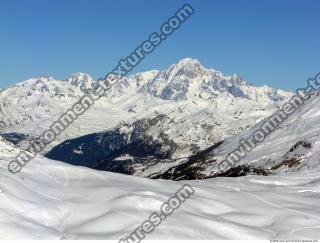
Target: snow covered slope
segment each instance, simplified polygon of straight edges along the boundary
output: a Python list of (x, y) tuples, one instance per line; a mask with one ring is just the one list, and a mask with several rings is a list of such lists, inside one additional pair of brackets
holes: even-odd
[[(35, 158), (21, 173), (14, 175), (7, 171), (7, 164), (19, 150), (11, 144), (0, 140), (0, 239), (119, 239), (128, 235), (154, 212), (159, 212), (160, 206), (182, 186), (185, 182), (154, 180), (105, 172), (101, 172), (82, 167), (77, 167), (39, 157)], [(150, 234), (146, 239), (320, 239), (320, 233), (320, 197), (320, 174), (314, 173), (291, 176), (272, 176), (268, 177), (252, 176), (237, 178), (217, 178), (201, 181), (187, 181), (194, 187), (195, 193), (185, 203)]]
[[(320, 93), (316, 92), (313, 96), (306, 104), (301, 107), (286, 120), (259, 145), (243, 159), (242, 159), (238, 165), (249, 165), (250, 167), (261, 168), (272, 171), (272, 173), (283, 174), (291, 172), (308, 171), (320, 171), (320, 161), (319, 163), (320, 152), (319, 148), (320, 142)], [(265, 121), (262, 121), (251, 128), (231, 138), (226, 140), (224, 144), (215, 151), (216, 155), (215, 158), (219, 161), (226, 153), (236, 146), (242, 138), (247, 137), (255, 131)], [(214, 171), (214, 166), (212, 167), (208, 167), (207, 171)]]
[[(151, 117), (160, 114), (168, 115), (173, 122), (170, 126), (164, 126), (162, 131), (182, 147), (194, 146), (203, 149), (211, 144), (226, 138), (254, 124), (268, 115), (270, 115), (281, 102), (291, 96), (291, 93), (266, 87), (254, 87), (237, 75), (227, 76), (218, 71), (205, 68), (196, 60), (186, 58), (162, 71), (150, 71), (126, 77), (119, 81), (106, 97), (101, 99), (72, 125), (53, 143), (49, 145), (48, 149), (68, 139), (74, 138), (90, 133), (102, 131), (113, 128), (121, 122), (131, 123), (139, 119)], [(88, 74), (78, 73), (62, 81), (46, 77), (29, 80), (0, 91), (0, 132), (13, 133), (21, 133), (30, 137), (37, 137), (50, 126), (52, 122), (92, 87), (96, 82)], [(182, 152), (186, 155), (191, 153), (190, 148)]]
[[(141, 170), (144, 170), (151, 165), (158, 163), (160, 159), (164, 170), (163, 160), (168, 160), (168, 167), (173, 166), (170, 159), (178, 159), (185, 158), (206, 148), (213, 143), (237, 133), (246, 128), (253, 125), (256, 115), (259, 111), (253, 112), (248, 117), (239, 111), (229, 111), (227, 107), (223, 115), (212, 115), (216, 112), (213, 108), (211, 113), (204, 111), (198, 111), (198, 118), (191, 115), (180, 114), (184, 117), (180, 118), (171, 114), (159, 114), (137, 120), (131, 123), (121, 123), (113, 129), (102, 132), (90, 134), (74, 139), (69, 139), (58, 145), (51, 150), (46, 154), (48, 158), (96, 169), (131, 174), (140, 174)], [(128, 156), (132, 159), (119, 161), (118, 157)], [(194, 109), (195, 113), (198, 106), (192, 106), (187, 109)], [(226, 119), (229, 115), (233, 119)], [(225, 121), (221, 118), (225, 116)], [(210, 120), (207, 119), (209, 115)]]
[[(320, 164), (319, 160), (320, 154), (319, 150), (320, 140), (320, 93), (318, 92), (313, 94), (311, 99), (297, 110), (275, 130), (261, 143), (238, 162), (222, 171), (219, 165), (231, 152), (239, 147), (241, 140), (249, 138), (266, 120), (264, 120), (250, 128), (239, 133), (212, 147), (200, 152), (181, 162), (179, 166), (173, 166), (164, 172), (161, 172), (157, 175), (153, 178), (179, 179), (187, 179), (204, 178), (218, 176), (241, 176), (251, 174), (271, 175), (275, 174), (279, 175), (304, 172), (320, 172)], [(161, 171), (161, 164), (158, 164), (159, 168), (151, 170), (154, 171)]]
[[(249, 138), (267, 119), (261, 121), (250, 128), (239, 132), (223, 141), (217, 141), (201, 151), (192, 153), (183, 152), (174, 139), (170, 140), (166, 133), (157, 133), (154, 140), (148, 140), (148, 131), (156, 132), (157, 124), (160, 123), (162, 128), (166, 126), (166, 120), (168, 120), (168, 129), (174, 127), (166, 117), (155, 122), (132, 124), (125, 132), (120, 134), (126, 138), (124, 144), (117, 147), (110, 143), (113, 150), (106, 151), (107, 146), (102, 143), (105, 153), (97, 160), (93, 155), (96, 148), (101, 147), (101, 141), (112, 141), (119, 144), (116, 136), (110, 136), (109, 132), (92, 135), (90, 140), (85, 141), (81, 139), (69, 140), (53, 149), (48, 157), (71, 163), (74, 161), (92, 168), (110, 171), (119, 171), (123, 173), (138, 175), (146, 177), (179, 180), (209, 178), (219, 176), (240, 176), (254, 174), (265, 175), (294, 173), (306, 171), (320, 172), (319, 152), (320, 136), (320, 93), (318, 92), (303, 106), (302, 106), (286, 120), (261, 143), (245, 157), (231, 165), (222, 171), (219, 165), (231, 152), (239, 147), (241, 140)], [(130, 155), (130, 159), (119, 161), (117, 157), (125, 156)], [(137, 132), (141, 126), (145, 128), (142, 133)], [(88, 157), (87, 164), (82, 163), (84, 157)], [(97, 142), (95, 149), (87, 149)], [(149, 128), (150, 123), (154, 123), (154, 127)], [(245, 150), (238, 149), (240, 155)], [(171, 153), (181, 155), (174, 157)], [(135, 157), (144, 157), (140, 160)], [(197, 136), (196, 131), (193, 136)], [(150, 148), (155, 148), (151, 152)], [(179, 160), (170, 160), (176, 158)]]

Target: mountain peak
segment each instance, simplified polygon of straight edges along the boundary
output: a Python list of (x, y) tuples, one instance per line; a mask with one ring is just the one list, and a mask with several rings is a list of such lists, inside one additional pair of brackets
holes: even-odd
[(196, 59), (188, 58), (183, 58), (185, 59), (181, 59), (178, 63), (171, 66), (172, 67), (179, 69), (189, 70), (190, 71), (194, 71), (198, 70), (204, 71), (205, 69), (201, 63)]
[(201, 65), (201, 64), (197, 59), (189, 58), (184, 58), (180, 60), (177, 64), (178, 65)]
[(202, 65), (198, 60), (190, 58), (185, 58), (183, 59), (182, 59), (177, 63), (170, 66), (166, 71), (167, 75), (169, 78), (170, 79), (174, 79), (178, 77), (176, 76), (186, 75), (190, 78), (194, 77), (202, 73), (202, 74), (208, 71), (210, 71), (209, 70), (202, 66)]

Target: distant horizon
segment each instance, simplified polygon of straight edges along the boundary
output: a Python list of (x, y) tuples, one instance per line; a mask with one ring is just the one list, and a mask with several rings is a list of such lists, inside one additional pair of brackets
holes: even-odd
[(293, 91), (300, 87), (304, 87), (307, 79), (314, 76), (319, 72), (318, 65), (320, 34), (318, 30), (320, 2), (316, 0), (282, 0), (257, 1), (243, 0), (236, 1), (228, 0), (199, 1), (193, 0), (186, 2), (180, 0), (172, 1), (166, 0), (162, 1), (96, 0), (72, 0), (68, 1), (32, 0), (27, 1), (13, 0), (2, 0), (0, 4), (0, 27), (2, 34), (0, 49), (0, 89), (5, 88), (28, 79), (43, 76), (48, 76), (61, 80), (77, 72), (87, 73), (96, 80), (103, 77), (117, 64), (118, 60), (127, 56), (151, 33), (158, 30), (161, 24), (185, 3), (189, 3), (195, 10), (195, 15), (135, 68), (130, 74), (147, 71), (154, 69), (162, 70), (186, 57), (197, 59), (206, 67), (216, 69), (227, 75), (236, 73), (255, 86), (267, 85), (272, 88)]

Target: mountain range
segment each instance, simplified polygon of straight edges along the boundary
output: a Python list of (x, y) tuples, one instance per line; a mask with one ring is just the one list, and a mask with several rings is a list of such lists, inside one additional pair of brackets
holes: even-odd
[[(204, 178), (225, 175), (235, 176), (249, 174), (268, 174), (294, 172), (304, 168), (318, 168), (318, 164), (314, 161), (315, 151), (317, 147), (317, 129), (313, 128), (316, 111), (317, 94), (310, 104), (306, 105), (256, 149), (231, 171), (218, 173), (216, 165), (243, 137), (249, 134), (262, 122), (292, 97), (293, 93), (274, 89), (266, 86), (256, 87), (236, 74), (226, 75), (214, 69), (206, 68), (196, 59), (185, 58), (163, 70), (152, 70), (121, 78), (115, 86), (90, 109), (77, 120), (41, 154), (49, 158), (95, 169), (138, 175), (151, 178), (184, 179)], [(38, 137), (60, 115), (84, 94), (91, 92), (91, 88), (101, 82), (92, 79), (88, 74), (78, 73), (60, 81), (50, 77), (43, 77), (32, 79), (19, 83), (0, 92), (0, 114), (1, 136), (22, 149), (26, 149), (28, 140)], [(290, 159), (295, 159), (299, 161), (288, 165)], [(297, 155), (293, 155), (293, 151), (300, 151)], [(310, 132), (315, 133), (311, 139)], [(264, 151), (272, 151), (267, 155)], [(305, 113), (313, 115), (308, 117)]]

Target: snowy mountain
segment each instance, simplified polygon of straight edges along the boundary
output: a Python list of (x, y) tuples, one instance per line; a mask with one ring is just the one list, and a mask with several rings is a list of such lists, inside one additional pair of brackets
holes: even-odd
[(135, 92), (146, 92), (163, 100), (173, 100), (177, 101), (184, 100), (210, 100), (214, 99), (220, 95), (223, 95), (232, 98), (245, 98), (250, 100), (254, 100), (261, 103), (266, 102), (279, 101), (287, 99), (291, 94), (281, 90), (275, 90), (266, 86), (260, 87), (256, 87), (250, 84), (239, 76), (235, 74), (230, 76), (226, 76), (220, 72), (213, 69), (207, 69), (201, 65), (199, 61), (194, 59), (186, 58), (181, 60), (176, 64), (172, 65), (167, 69), (163, 71), (157, 71), (155, 70), (144, 73), (140, 73), (132, 76), (127, 79), (123, 79), (116, 87), (115, 92), (121, 95), (124, 93)]
[(247, 138), (265, 123), (266, 119), (256, 124), (252, 127), (226, 139), (225, 141), (218, 143), (213, 146), (194, 155), (176, 165), (169, 168), (164, 172), (163, 171), (151, 175), (145, 172), (143, 173), (153, 178), (160, 178), (181, 180), (186, 179), (208, 178), (218, 176), (241, 176), (253, 174), (264, 175), (277, 175), (296, 174), (300, 172), (320, 171), (319, 155), (320, 133), (319, 123), (320, 121), (320, 94), (317, 92), (312, 95), (312, 99), (302, 106), (286, 120), (261, 143), (238, 162), (230, 166), (224, 166), (226, 169), (222, 171), (219, 165), (233, 150), (238, 148), (241, 140)]
[[(0, 240), (26, 240), (45, 239), (52, 240), (63, 239), (102, 240), (116, 240), (126, 237), (153, 213), (160, 211), (161, 205), (169, 199), (182, 186), (183, 182), (155, 180), (106, 172), (97, 171), (82, 167), (76, 167), (58, 161), (54, 161), (38, 156), (18, 174), (14, 175), (7, 170), (8, 164), (20, 150), (0, 137)], [(290, 239), (295, 240), (320, 238), (319, 224), (320, 220), (319, 202), (320, 173), (305, 173), (303, 174), (265, 177), (257, 176), (249, 176), (238, 178), (217, 178), (200, 181), (188, 181), (196, 193), (186, 201), (170, 216), (156, 227), (155, 231), (147, 235), (147, 240), (172, 239), (186, 240), (191, 239), (249, 239)]]
[(63, 81), (56, 80), (51, 77), (42, 77), (25, 81), (3, 90), (0, 93), (0, 122), (2, 129), (15, 129), (15, 127), (23, 126), (23, 129), (31, 126), (33, 122), (40, 122), (60, 114), (65, 110), (65, 106), (69, 104), (70, 105), (82, 96), (85, 89), (82, 87), (91, 87), (92, 82), (94, 82), (88, 74), (77, 73)]
[[(161, 125), (162, 132), (171, 140), (178, 144), (180, 148), (173, 153), (173, 157), (179, 157), (193, 154), (195, 147), (199, 150), (204, 149), (213, 143), (220, 141), (249, 127), (270, 114), (285, 100), (293, 94), (287, 92), (266, 87), (254, 87), (237, 75), (224, 76), (221, 72), (203, 67), (197, 60), (186, 58), (162, 71), (149, 71), (122, 78), (105, 97), (101, 99), (89, 110), (76, 121), (54, 142), (48, 146), (46, 152), (63, 141), (89, 134), (116, 128), (122, 122), (131, 124), (138, 120), (152, 118), (160, 114), (170, 117), (171, 123)], [(45, 130), (68, 108), (84, 94), (90, 92), (90, 88), (100, 81), (95, 81), (87, 74), (77, 73), (61, 81), (46, 77), (28, 80), (5, 89), (0, 92), (0, 131), (9, 138), (13, 136), (33, 138), (38, 136)], [(22, 142), (17, 144), (24, 148), (26, 143), (22, 138)], [(147, 133), (152, 135), (152, 130)], [(160, 133), (156, 130), (155, 135)]]
[[(220, 165), (231, 152), (239, 147), (240, 141), (247, 138), (266, 122), (266, 118), (247, 129), (235, 131), (235, 135), (230, 136), (223, 140), (219, 141), (208, 139), (205, 148), (200, 148), (195, 144), (188, 147), (188, 143), (178, 142), (170, 132), (178, 123), (181, 128), (181, 123), (173, 121), (166, 115), (158, 116), (151, 119), (142, 119), (130, 124), (122, 124), (116, 128), (102, 133), (93, 134), (67, 141), (54, 148), (46, 155), (50, 158), (60, 160), (73, 164), (87, 166), (91, 168), (137, 175), (153, 178), (176, 180), (202, 179), (220, 176), (271, 175), (295, 174), (301, 171), (320, 171), (319, 155), (320, 133), (319, 125), (320, 119), (320, 97), (319, 92), (313, 94), (312, 99), (302, 106), (291, 116), (286, 120), (261, 143), (238, 162), (228, 166), (222, 171)], [(101, 148), (101, 153), (98, 153), (97, 148)], [(238, 148), (238, 154), (243, 153)], [(192, 126), (188, 122), (189, 130)], [(206, 133), (211, 134), (209, 128)], [(197, 133), (193, 131), (195, 137)]]

